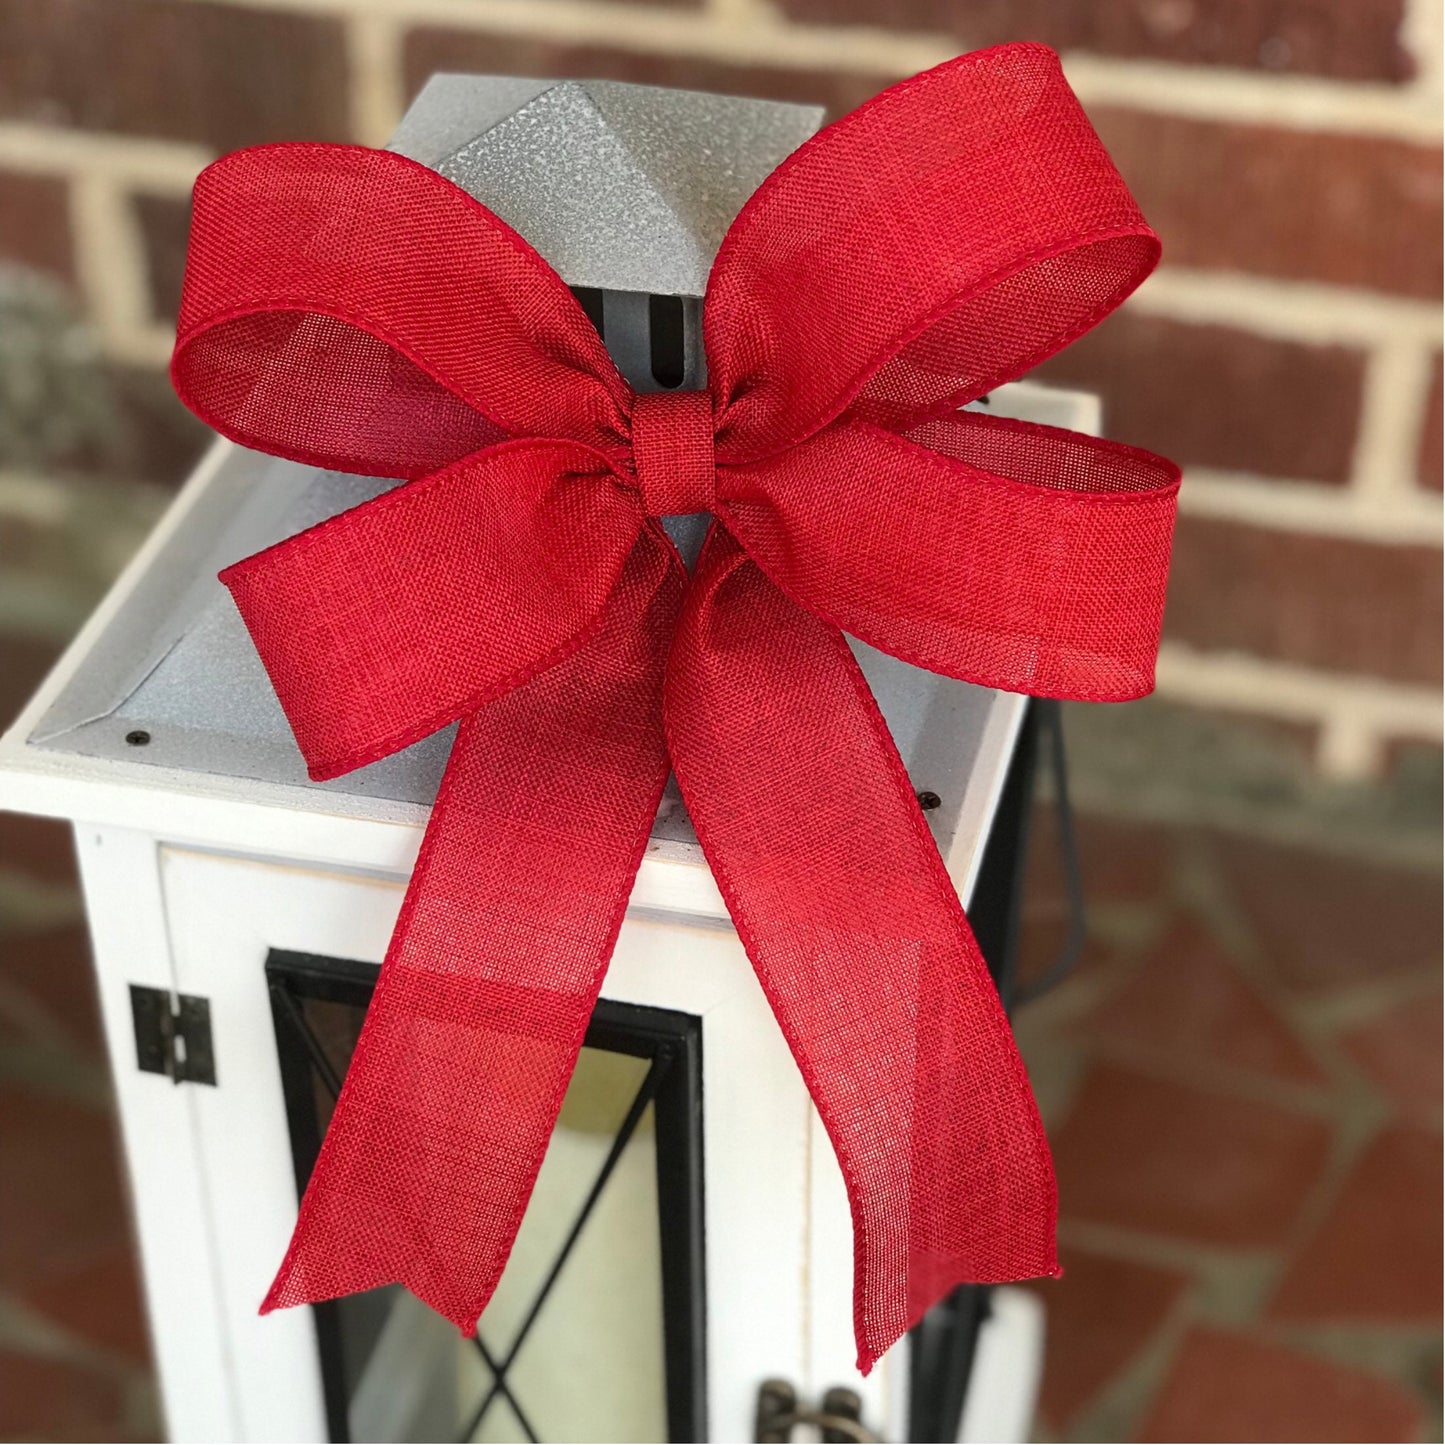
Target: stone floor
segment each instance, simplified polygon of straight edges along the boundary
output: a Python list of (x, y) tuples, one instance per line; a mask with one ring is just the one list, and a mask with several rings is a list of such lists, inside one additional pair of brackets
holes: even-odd
[[(1063, 1203), (1064, 1281), (1042, 1286), (1050, 1334), (1037, 1433), (1039, 1440), (1242, 1441), (1411, 1441), (1440, 1439), (1441, 1020), (1438, 876), (1432, 871), (1380, 866), (1205, 830), (1088, 816), (1079, 830), (1092, 909), (1088, 949), (1075, 975), (1018, 1014), (1018, 1028), (1056, 1148)], [(154, 1439), (159, 1429), (100, 1039), (67, 835), (56, 825), (0, 816), (0, 1434), (21, 1441)], [(1065, 928), (1050, 811), (1040, 809), (1027, 899), (1025, 974), (1045, 967)]]
[[(1016, 1025), (1053, 1140), (1060, 1181), (1064, 1280), (1038, 1286), (1048, 1304), (1050, 1332), (1037, 1438), (1085, 1441), (1407, 1441), (1440, 1439), (1441, 1165), (1440, 883), (1437, 871), (1394, 867), (1197, 828), (1129, 824), (1095, 815), (1082, 819), (1080, 843), (1091, 906), (1088, 949), (1072, 978), (1019, 1013)], [(1046, 967), (1066, 917), (1049, 819), (1039, 819), (1028, 903), (1025, 972)]]

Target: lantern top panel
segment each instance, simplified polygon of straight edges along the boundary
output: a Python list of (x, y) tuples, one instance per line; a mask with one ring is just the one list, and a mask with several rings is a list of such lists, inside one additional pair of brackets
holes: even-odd
[(438, 171), (494, 211), (530, 242), (570, 286), (700, 298), (713, 259), (730, 222), (764, 179), (822, 124), (822, 108), (607, 81), (564, 81), (439, 73), (419, 92), (388, 147)]

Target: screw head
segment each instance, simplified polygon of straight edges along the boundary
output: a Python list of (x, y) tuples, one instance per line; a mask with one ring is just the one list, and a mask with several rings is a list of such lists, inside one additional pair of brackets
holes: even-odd
[(917, 798), (920, 808), (924, 811), (934, 810), (941, 806), (942, 799), (937, 793), (930, 790), (924, 790), (917, 793)]
[(124, 740), (129, 745), (139, 747), (148, 745), (152, 739), (149, 732), (138, 728), (127, 733)]

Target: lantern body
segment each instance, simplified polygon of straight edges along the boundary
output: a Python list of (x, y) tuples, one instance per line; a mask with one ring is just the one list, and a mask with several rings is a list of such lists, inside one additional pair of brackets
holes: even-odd
[[(0, 805), (74, 820), (169, 1429), (174, 1439), (448, 1438), (488, 1374), (451, 1329), (408, 1298), (255, 1314), (285, 1247), (325, 1113), (324, 1076), (345, 1071), (345, 1040), (385, 951), (448, 748), (450, 730), (336, 781), (312, 783), (218, 570), (396, 483), (304, 469), (219, 442), (0, 747)], [(906, 1439), (919, 1402), (902, 1344), (864, 1382), (853, 1369), (851, 1219), (833, 1151), (727, 915), (676, 791), (670, 785), (643, 861), (575, 1089), (503, 1286), (480, 1332), (503, 1355), (544, 1278), (648, 1073), (665, 1058), (665, 1073), (507, 1378), (543, 1438), (753, 1439), (762, 1382), (782, 1378), (809, 1404), (840, 1385), (856, 1391), (863, 1421), (884, 1438)], [(418, 99), (393, 144), (463, 184), (527, 236), (581, 295), (620, 367), (638, 389), (702, 384), (699, 303), (715, 245), (747, 193), (819, 123), (815, 110), (626, 86), (438, 76)], [(960, 896), (970, 902), (1007, 784), (1016, 816), (1028, 799), (1009, 781), (1027, 701), (917, 671), (858, 644), (856, 651), (917, 789), (938, 799), (926, 815)], [(1018, 383), (991, 397), (993, 410), (1079, 430), (1098, 429), (1094, 399)], [(1024, 1438), (1035, 1362), (1006, 1352), (981, 1439)], [(1030, 1316), (1015, 1300), (978, 1347), (973, 1386), (1010, 1317), (1026, 1350)], [(696, 543), (700, 519), (668, 519), (685, 553)], [(521, 1438), (493, 1419), (476, 1438)]]

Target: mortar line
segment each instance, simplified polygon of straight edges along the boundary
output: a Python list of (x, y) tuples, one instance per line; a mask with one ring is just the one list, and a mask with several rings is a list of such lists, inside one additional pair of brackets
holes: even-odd
[(1352, 464), (1351, 491), (1362, 500), (1385, 501), (1407, 496), (1417, 491), (1418, 462), (1430, 392), (1432, 351), (1416, 337), (1396, 336), (1373, 347), (1366, 361), (1360, 415)]
[(362, 11), (349, 17), (346, 30), (351, 135), (358, 143), (379, 147), (385, 145), (406, 107), (400, 32), (392, 16)]
[(1180, 509), (1183, 514), (1236, 521), (1250, 526), (1352, 540), (1371, 545), (1441, 546), (1445, 516), (1440, 495), (1419, 486), (1382, 491), (1200, 468), (1186, 468), (1180, 495)]

